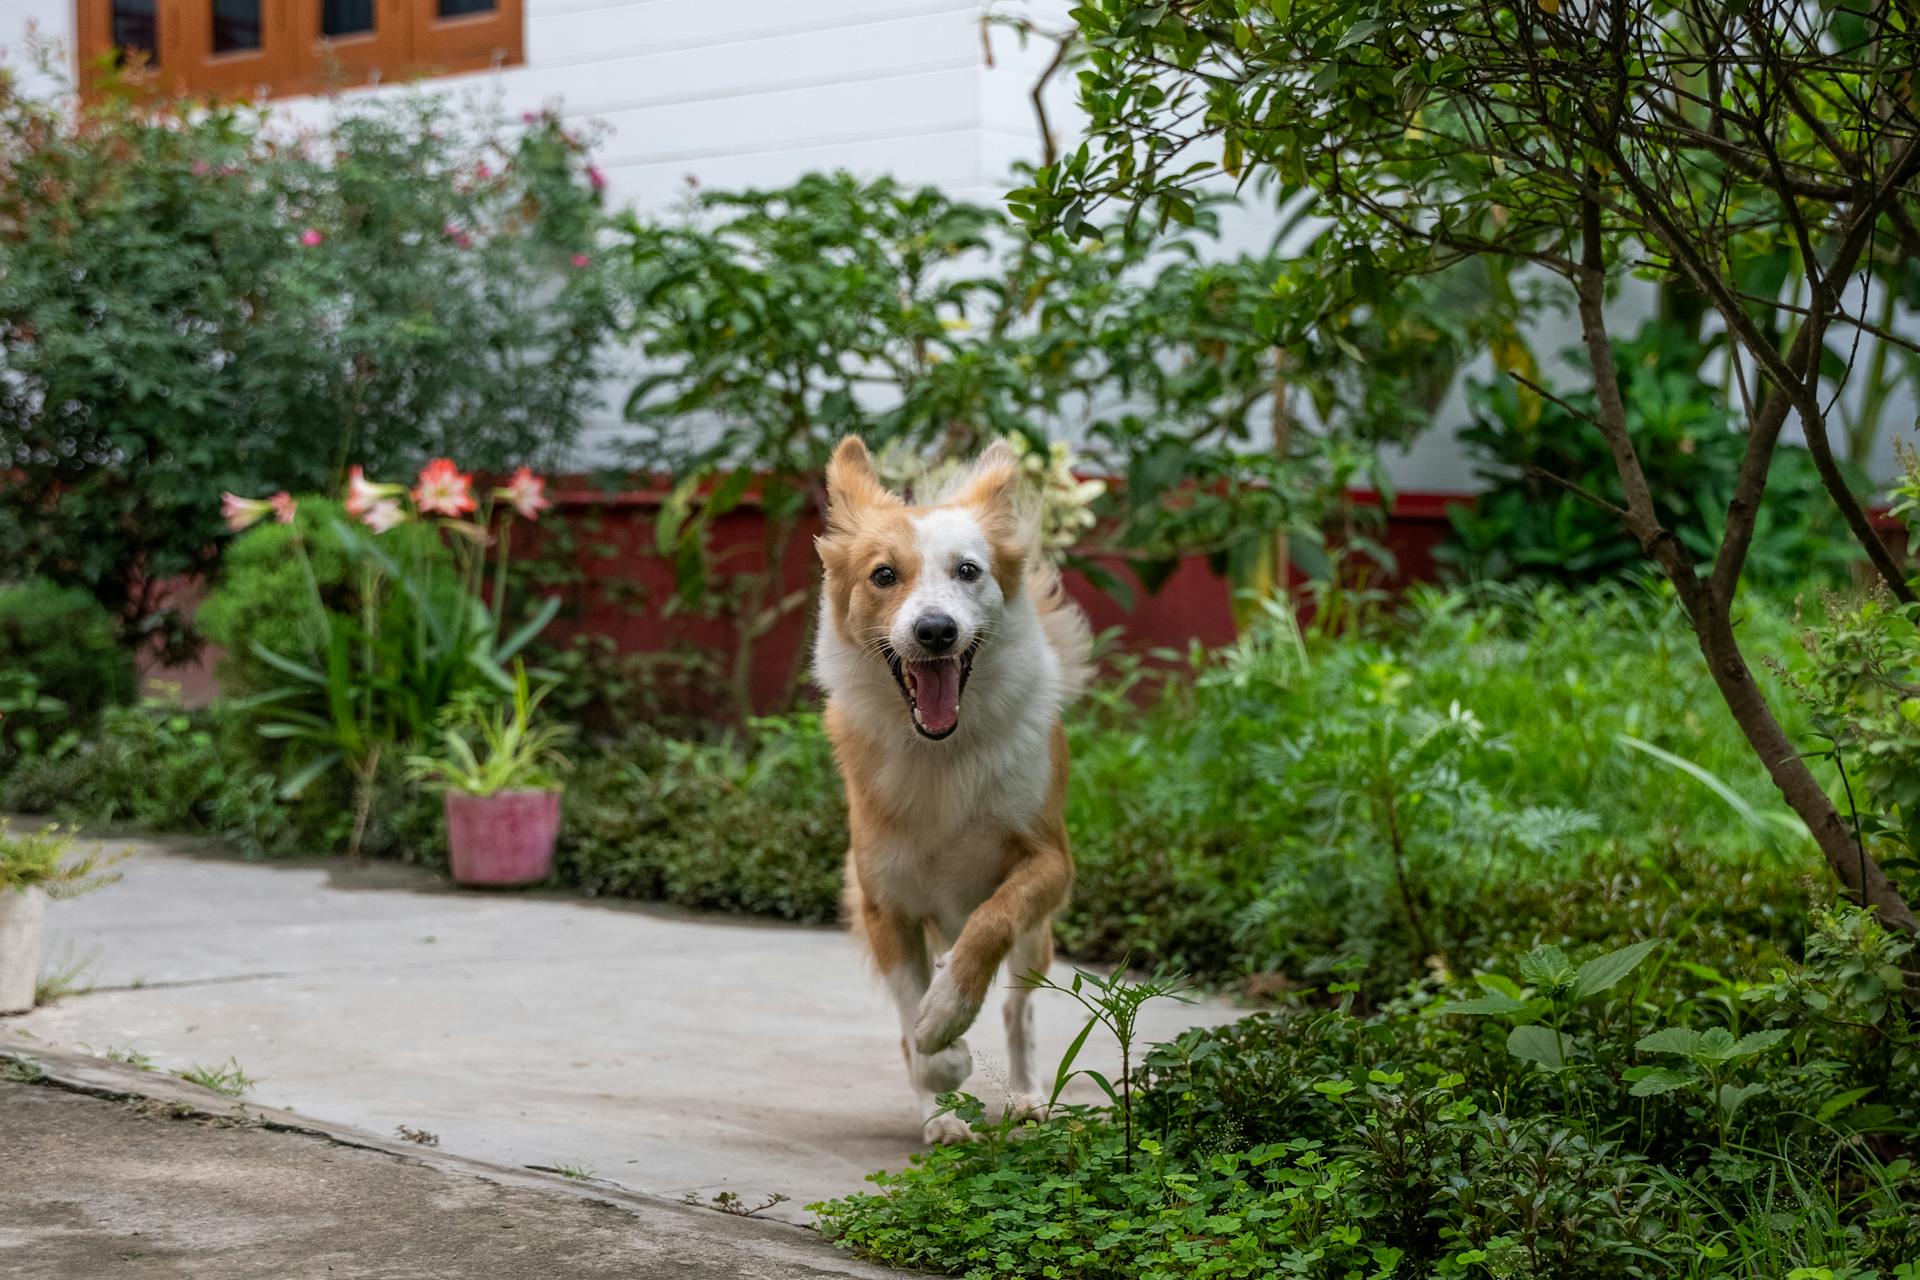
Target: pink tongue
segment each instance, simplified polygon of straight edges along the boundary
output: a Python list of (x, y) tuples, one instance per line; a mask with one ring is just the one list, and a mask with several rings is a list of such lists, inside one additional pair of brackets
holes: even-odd
[(939, 733), (953, 728), (957, 722), (960, 696), (960, 663), (952, 660), (911, 662), (907, 665), (913, 677), (916, 717), (921, 727), (931, 732)]

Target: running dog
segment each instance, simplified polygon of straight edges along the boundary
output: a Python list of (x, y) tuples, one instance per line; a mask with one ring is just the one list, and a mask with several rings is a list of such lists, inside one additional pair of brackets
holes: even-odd
[(958, 1088), (973, 1070), (965, 1040), (1002, 963), (1013, 981), (1005, 1007), (1012, 1106), (1021, 1115), (1038, 1115), (1046, 1103), (1035, 1091), (1028, 974), (1047, 971), (1052, 958), (1052, 918), (1065, 901), (1074, 874), (1063, 815), (1069, 758), (1060, 712), (1087, 679), (1090, 636), (1085, 616), (1066, 598), (1056, 571), (1036, 554), (1032, 522), (1024, 516), (1018, 458), (1004, 442), (990, 446), (952, 492), (931, 505), (912, 507), (878, 481), (863, 441), (851, 436), (839, 443), (827, 471), (829, 515), (817, 548), (825, 568), (814, 675), (829, 697), (824, 717), (848, 797), (850, 834), (845, 911), (898, 1006), (907, 1070), (922, 1108), (924, 1139), (931, 1144), (964, 1141), (969, 1128), (954, 1115), (934, 1115), (933, 1095)]

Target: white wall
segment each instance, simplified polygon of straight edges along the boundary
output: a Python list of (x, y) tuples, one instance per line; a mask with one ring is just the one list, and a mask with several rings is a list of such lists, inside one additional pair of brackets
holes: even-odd
[[(598, 150), (612, 202), (655, 213), (669, 212), (691, 189), (781, 186), (810, 170), (842, 169), (937, 185), (959, 197), (992, 204), (1003, 197), (1016, 164), (1040, 158), (1038, 126), (1029, 94), (1054, 49), (1042, 38), (1023, 43), (1007, 26), (985, 24), (981, 0), (567, 0), (526, 0), (525, 65), (433, 81), (433, 87), (474, 98), (511, 116), (552, 105), (571, 121), (606, 128)], [(36, 90), (47, 84), (27, 68), (29, 28), (56, 45), (71, 45), (74, 0), (0, 0), (0, 55)], [(1479, 487), (1450, 430), (1442, 429), (1387, 462), (1402, 489), (1457, 490)], [(1274, 224), (1270, 212), (1256, 207), (1228, 221), (1222, 243), (1226, 253), (1264, 248)], [(1071, 73), (1056, 76), (1047, 94), (1050, 116), (1063, 145), (1072, 146), (1078, 121)], [(994, 8), (1054, 30), (1065, 29), (1070, 0), (1032, 0)], [(591, 439), (607, 440), (619, 430), (618, 406), (628, 379), (616, 376)], [(1550, 319), (1534, 343), (1544, 359), (1578, 337), (1569, 324)], [(1889, 409), (1886, 431), (1913, 434), (1913, 401), (1903, 394)], [(1440, 416), (1444, 429), (1462, 424), (1464, 401), (1457, 387)], [(309, 98), (287, 104), (295, 117), (323, 112), (325, 104)], [(1890, 471), (1889, 447), (1883, 443), (1876, 474)]]

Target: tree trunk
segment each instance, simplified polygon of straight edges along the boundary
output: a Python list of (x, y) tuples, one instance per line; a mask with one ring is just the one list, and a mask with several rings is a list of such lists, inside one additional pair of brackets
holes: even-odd
[(1920, 921), (1882, 870), (1855, 837), (1771, 711), (1739, 647), (1727, 614), (1714, 604), (1704, 586), (1696, 577), (1690, 590), (1683, 587), (1680, 594), (1712, 676), (1738, 726), (1767, 769), (1781, 795), (1809, 829), (1832, 871), (1858, 902), (1875, 909), (1884, 924), (1920, 934)]

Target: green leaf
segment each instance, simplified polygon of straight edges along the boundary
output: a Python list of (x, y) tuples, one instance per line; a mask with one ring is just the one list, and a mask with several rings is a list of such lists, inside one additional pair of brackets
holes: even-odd
[(316, 669), (280, 655), (256, 640), (251, 642), (249, 646), (253, 653), (263, 661), (284, 673), (311, 684), (324, 687), (327, 683), (327, 677)]
[(1708, 788), (1772, 846), (1777, 849), (1781, 824), (1778, 818), (1763, 814), (1724, 781), (1700, 765), (1629, 734), (1619, 733), (1616, 738), (1621, 744), (1654, 758), (1692, 777)]
[(1061, 1059), (1057, 1070), (1055, 1083), (1049, 1101), (1049, 1106), (1056, 1104), (1065, 1088), (1076, 1073), (1071, 1069), (1090, 1034), (1100, 1021), (1096, 1015), (1089, 1018), (1082, 1029), (1068, 1047)]
[(1654, 939), (1629, 945), (1591, 960), (1580, 966), (1574, 978), (1572, 995), (1576, 1000), (1585, 999), (1611, 989), (1634, 970), (1661, 941)]
[(1496, 992), (1475, 998), (1445, 1003), (1431, 1009), (1431, 1016), (1459, 1015), (1478, 1016), (1507, 1016), (1530, 1008), (1527, 1002)]
[(557, 614), (561, 606), (561, 601), (558, 595), (546, 598), (539, 610), (491, 655), (496, 664), (504, 664), (512, 659), (548, 625)]
[(1513, 1057), (1539, 1064), (1551, 1071), (1558, 1072), (1564, 1068), (1565, 1062), (1562, 1052), (1560, 1034), (1550, 1027), (1535, 1024), (1513, 1028), (1508, 1035), (1507, 1049)]
[(1344, 50), (1369, 39), (1379, 32), (1384, 24), (1380, 19), (1362, 19), (1351, 26), (1344, 34), (1335, 47), (1336, 51)]
[(1788, 1038), (1790, 1032), (1784, 1029), (1771, 1029), (1748, 1033), (1740, 1038), (1732, 1045), (1729, 1056), (1733, 1058), (1742, 1058), (1756, 1055), (1772, 1048)]
[(1759, 1082), (1742, 1086), (1724, 1084), (1719, 1088), (1718, 1101), (1724, 1114), (1731, 1117), (1745, 1101), (1753, 1097), (1767, 1092), (1767, 1086)]
[(1692, 1077), (1677, 1070), (1661, 1067), (1633, 1069), (1634, 1084), (1629, 1093), (1635, 1097), (1659, 1096), (1689, 1086), (1692, 1082)]
[(1730, 1030), (1723, 1027), (1713, 1027), (1702, 1033), (1693, 1055), (1698, 1060), (1714, 1062), (1724, 1062), (1733, 1059), (1736, 1042)]
[(341, 762), (341, 753), (334, 751), (316, 758), (284, 781), (279, 789), (279, 795), (284, 799), (296, 799), (307, 787)]
[(1668, 1027), (1649, 1033), (1636, 1042), (1636, 1049), (1643, 1052), (1676, 1054), (1690, 1057), (1699, 1050), (1702, 1038), (1701, 1033), (1690, 1028), (1678, 1027)]
[(1566, 984), (1574, 975), (1574, 969), (1569, 959), (1559, 947), (1551, 944), (1544, 944), (1535, 948), (1520, 960), (1519, 968), (1523, 980), (1537, 987), (1556, 987)]

